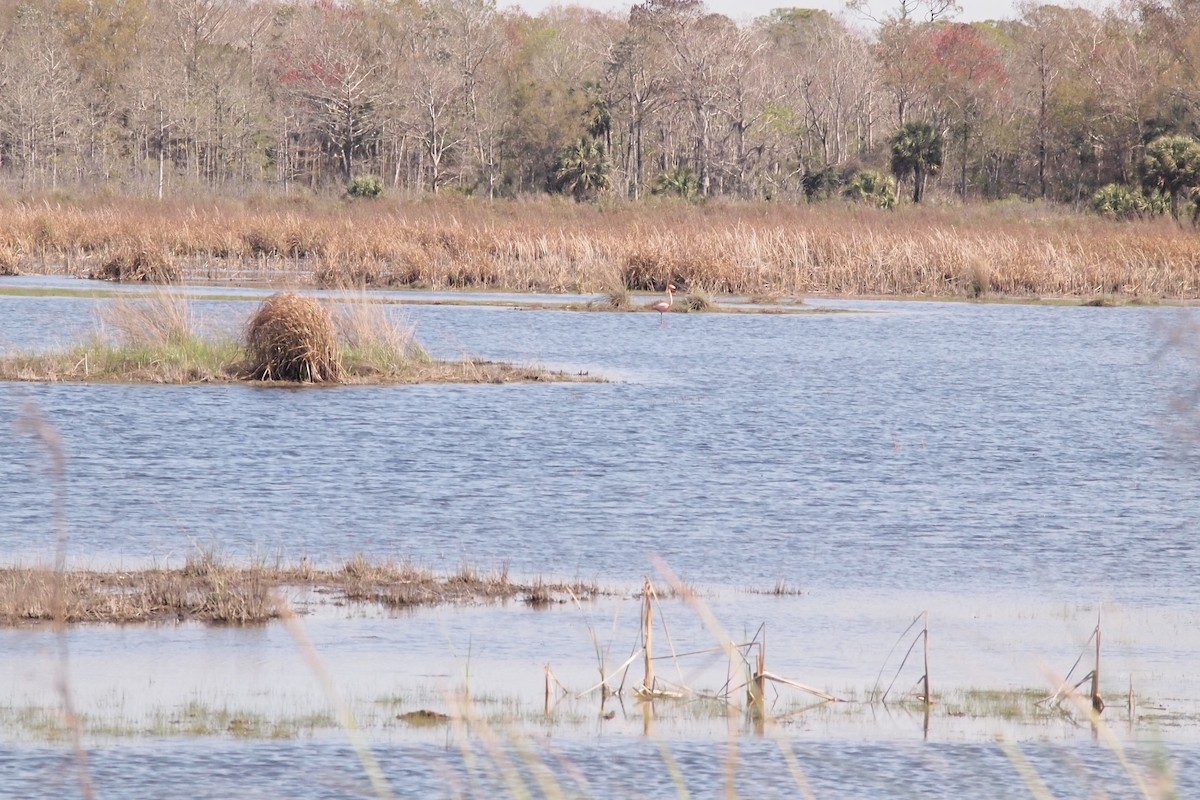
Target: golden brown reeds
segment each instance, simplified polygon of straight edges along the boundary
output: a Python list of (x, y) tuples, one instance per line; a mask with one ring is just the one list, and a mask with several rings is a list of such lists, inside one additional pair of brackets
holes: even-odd
[(0, 241), (0, 276), (12, 276), (20, 274), (20, 269), (22, 261), (22, 254), (16, 245), (12, 243)]
[(268, 297), (251, 319), (247, 327), (246, 340), (254, 362), (251, 371), (257, 379), (305, 382), (337, 382), (341, 373), (335, 326), (329, 312), (315, 299), (284, 291)]
[(137, 282), (170, 283), (177, 282), (180, 277), (180, 271), (170, 254), (154, 244), (145, 240), (134, 239), (126, 241), (119, 241), (104, 255), (97, 270), (91, 273), (90, 277), (119, 282)]
[(112, 275), (121, 279), (174, 280), (179, 277), (276, 280), (282, 274), (295, 286), (400, 286), (558, 292), (601, 292), (612, 287), (661, 291), (670, 282), (719, 294), (767, 295), (844, 294), (892, 296), (1045, 296), (1191, 299), (1200, 297), (1200, 236), (1163, 218), (1119, 223), (1036, 204), (903, 208), (890, 211), (845, 206), (713, 203), (701, 207), (668, 205), (570, 206), (552, 201), (480, 203), (456, 200), (335, 205), (221, 201), (188, 204), (109, 199), (76, 204), (0, 201), (0, 230), (33, 269)]

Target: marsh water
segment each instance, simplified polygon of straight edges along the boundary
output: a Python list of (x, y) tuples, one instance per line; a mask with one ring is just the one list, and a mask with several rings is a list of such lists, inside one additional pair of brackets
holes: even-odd
[[(1025, 724), (969, 711), (925, 725), (909, 712), (791, 713), (799, 698), (776, 698), (787, 720), (766, 734), (731, 735), (725, 718), (660, 713), (648, 733), (644, 712), (622, 707), (607, 721), (589, 700), (565, 702), (556, 721), (533, 723), (519, 710), (502, 743), (455, 729), (416, 730), (394, 723), (395, 709), (443, 708), (468, 685), (483, 709), (541, 709), (545, 663), (573, 690), (596, 682), (596, 640), (620, 663), (636, 642), (638, 603), (630, 598), (646, 575), (665, 587), (668, 573), (697, 590), (707, 611), (737, 639), (768, 625), (770, 671), (844, 696), (869, 692), (909, 622), (928, 609), (937, 682), (946, 692), (1037, 687), (1070, 669), (1102, 613), (1106, 648), (1105, 686), (1115, 724), (1128, 681), (1143, 699), (1142, 723), (1118, 726), (1137, 759), (1166, 758), (1182, 796), (1200, 791), (1200, 604), (1196, 424), (1186, 411), (1197, 382), (1192, 309), (1071, 307), (809, 299), (804, 313), (652, 315), (470, 305), (395, 305), (435, 356), (472, 355), (586, 372), (606, 383), (281, 389), (238, 386), (0, 385), (0, 560), (36, 564), (54, 557), (57, 507), (65, 511), (69, 563), (77, 568), (177, 564), (202, 549), (230, 558), (338, 563), (360, 553), (454, 572), (465, 564), (518, 576), (593, 580), (617, 593), (595, 604), (427, 609), (403, 614), (314, 603), (303, 624), (340, 693), (359, 716), (376, 719), (369, 738), (394, 789), (422, 787), (435, 795), (484, 794), (505, 772), (471, 766), (515, 749), (519, 773), (550, 762), (571, 794), (677, 796), (676, 765), (695, 795), (719, 794), (732, 747), (738, 789), (750, 796), (792, 796), (799, 770), (817, 797), (1021, 795), (1030, 785), (996, 737), (1014, 740), (1056, 796), (1133, 796), (1138, 791), (1114, 754), (1084, 728), (1054, 721)], [(357, 755), (335, 731), (279, 742), (171, 734), (169, 718), (187, 703), (294, 720), (328, 712), (330, 702), (283, 625), (245, 630), (174, 625), (148, 628), (78, 628), (69, 633), (71, 684), (83, 710), (114, 729), (94, 734), (91, 765), (104, 794), (158, 796), (166, 786), (203, 781), (209, 796), (334, 796), (371, 792)], [(44, 629), (0, 632), (7, 729), (0, 751), (0, 794), (72, 792), (69, 749), (33, 735), (21, 711), (55, 704), (56, 640)], [(51, 348), (88, 335), (105, 298), (0, 296), (0, 350)], [(683, 602), (664, 601), (672, 642), (682, 650), (712, 646), (713, 624)], [(63, 439), (66, 484), (56, 489), (45, 450), (18, 423), (43, 417)], [(242, 300), (196, 300), (196, 310), (215, 329), (237, 330), (253, 307)], [(718, 656), (682, 668), (679, 682), (705, 685), (726, 668)]]

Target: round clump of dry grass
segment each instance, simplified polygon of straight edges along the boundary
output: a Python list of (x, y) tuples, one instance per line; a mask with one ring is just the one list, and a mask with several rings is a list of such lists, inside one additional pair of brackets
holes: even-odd
[(316, 300), (285, 291), (268, 297), (251, 319), (247, 328), (247, 345), (253, 360), (251, 374), (255, 379), (306, 382), (336, 382), (342, 376), (334, 323), (328, 311)]

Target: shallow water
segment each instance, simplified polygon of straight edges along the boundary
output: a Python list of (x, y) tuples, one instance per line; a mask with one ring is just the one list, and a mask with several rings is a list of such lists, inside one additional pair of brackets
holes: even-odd
[[(1168, 341), (1196, 312), (1153, 308), (1112, 309), (809, 300), (856, 314), (771, 315), (638, 315), (445, 306), (400, 307), (432, 352), (539, 363), (608, 376), (610, 384), (281, 390), (244, 387), (51, 386), (0, 384), (0, 561), (29, 563), (53, 556), (55, 493), (44, 450), (13, 424), (30, 413), (42, 414), (61, 435), (67, 456), (66, 511), (74, 566), (176, 562), (208, 546), (238, 561), (257, 556), (336, 563), (359, 552), (453, 570), (464, 562), (526, 576), (581, 577), (632, 592), (660, 561), (697, 588), (724, 627), (748, 636), (767, 621), (771, 671), (835, 692), (870, 690), (893, 642), (918, 612), (930, 609), (937, 680), (944, 689), (1044, 686), (1043, 668), (1062, 674), (1080, 653), (1103, 604), (1109, 704), (1132, 675), (1140, 693), (1169, 710), (1193, 715), (1200, 692), (1195, 664), (1200, 616), (1193, 437), (1171, 402), (1193, 388), (1194, 354)], [(537, 708), (545, 662), (575, 690), (596, 679), (588, 622), (625, 658), (636, 638), (636, 603), (614, 600), (581, 609), (439, 609), (398, 616), (326, 608), (304, 622), (342, 691), (362, 708), (389, 691), (431, 704), (463, 682), (473, 662), (476, 686)], [(71, 635), (73, 681), (86, 708), (128, 722), (193, 699), (283, 715), (328, 707), (284, 629), (222, 630), (186, 627), (77, 630)], [(902, 779), (934, 759), (945, 781), (911, 796), (959, 796), (1021, 785), (989, 727), (945, 720), (923, 747), (920, 726), (902, 715), (896, 725), (815, 724), (830, 745), (805, 741), (804, 725), (784, 730), (813, 753), (854, 773), (809, 774), (820, 798), (904, 791)], [(592, 778), (595, 794), (676, 793), (653, 745), (632, 741), (642, 724), (636, 714), (603, 728), (592, 722), (560, 731), (575, 762), (631, 761), (653, 779)], [(54, 346), (84, 335), (103, 299), (0, 297), (0, 349)], [(314, 763), (339, 776), (345, 752), (336, 741), (247, 746), (222, 740), (170, 743), (182, 780), (226, 763)], [(999, 733), (1027, 742), (1042, 772), (1065, 771), (1063, 796), (1087, 796), (1091, 769), (1120, 769), (1072, 729), (1001, 726)], [(4, 631), (0, 648), (17, 656), (6, 705), (52, 705), (53, 640), (43, 631)], [(457, 746), (427, 761), (390, 734), (382, 758), (418, 782), (460, 772)], [(697, 726), (668, 727), (664, 735), (715, 793), (721, 767), (713, 743), (696, 742)], [(21, 746), (0, 751), (0, 785), (17, 786), (63, 754)], [(1178, 742), (1175, 767), (1180, 786), (1197, 783), (1195, 725), (1132, 733)], [(666, 610), (680, 646), (709, 646), (714, 637), (687, 608)], [(96, 754), (97, 769), (123, 775), (146, 754), (138, 746), (108, 744)], [(196, 305), (214, 327), (236, 327), (251, 311), (247, 303), (200, 301)], [(770, 775), (780, 795), (795, 785), (764, 742), (741, 754)], [(749, 594), (779, 581), (803, 593), (780, 598)], [(273, 794), (268, 784), (244, 783), (241, 793)]]

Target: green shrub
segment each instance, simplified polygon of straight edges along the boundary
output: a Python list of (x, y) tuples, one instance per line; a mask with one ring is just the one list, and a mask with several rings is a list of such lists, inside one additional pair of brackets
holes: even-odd
[(352, 180), (347, 189), (347, 193), (350, 197), (369, 199), (374, 199), (380, 197), (383, 193), (384, 188), (382, 180), (378, 177), (374, 176), (359, 176)]
[(1154, 192), (1148, 195), (1136, 189), (1118, 183), (1111, 183), (1102, 187), (1092, 196), (1091, 203), (1092, 210), (1101, 215), (1119, 219), (1129, 219), (1142, 216), (1164, 214), (1170, 209), (1169, 199), (1160, 192)]
[(842, 176), (835, 165), (827, 165), (821, 168), (807, 169), (801, 180), (801, 187), (806, 200), (814, 202), (820, 199), (827, 199), (833, 195), (842, 183)]

